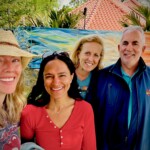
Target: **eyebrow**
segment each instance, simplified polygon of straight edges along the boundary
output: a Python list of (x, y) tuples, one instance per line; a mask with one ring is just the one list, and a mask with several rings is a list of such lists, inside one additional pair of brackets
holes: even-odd
[(139, 41), (134, 41), (131, 43), (139, 43)]
[[(122, 41), (122, 43), (129, 43), (129, 41), (125, 40), (126, 41)], [(132, 41), (132, 43), (139, 43), (139, 41), (135, 40), (136, 41)]]
[[(58, 73), (58, 75), (64, 74), (68, 74), (65, 72), (62, 72)], [(52, 75), (54, 74), (47, 72), (49, 73), (45, 73), (44, 75)]]

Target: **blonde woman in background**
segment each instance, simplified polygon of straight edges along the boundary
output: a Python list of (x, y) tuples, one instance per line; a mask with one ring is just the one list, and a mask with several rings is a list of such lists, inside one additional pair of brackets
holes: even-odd
[(104, 48), (102, 39), (97, 35), (87, 35), (89, 36), (85, 36), (78, 40), (76, 44), (72, 53), (71, 58), (75, 66), (76, 70), (75, 69), (76, 77), (73, 82), (77, 82), (80, 93), (81, 98), (87, 101), (93, 105), (92, 92), (94, 89), (94, 85), (96, 82), (97, 75), (97, 71), (102, 68), (102, 64), (101, 63), (103, 58), (104, 52)]
[(19, 127), (19, 123), (21, 112), (26, 102), (25, 98), (23, 95), (23, 71), (28, 64), (31, 59), (34, 55), (25, 51), (20, 49), (19, 45), (15, 37), (11, 31), (6, 31), (1, 29), (0, 32), (0, 149), (3, 150), (13, 150), (11, 149), (19, 150), (21, 142), (20, 143)]

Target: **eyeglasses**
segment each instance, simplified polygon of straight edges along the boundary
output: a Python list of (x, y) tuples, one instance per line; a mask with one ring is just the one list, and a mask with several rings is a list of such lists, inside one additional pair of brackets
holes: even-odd
[(61, 51), (57, 51), (51, 52), (53, 51), (47, 51), (49, 52), (45, 52), (42, 56), (42, 59), (46, 59), (45, 58), (52, 55), (53, 56), (62, 56), (69, 57), (69, 53), (67, 52)]

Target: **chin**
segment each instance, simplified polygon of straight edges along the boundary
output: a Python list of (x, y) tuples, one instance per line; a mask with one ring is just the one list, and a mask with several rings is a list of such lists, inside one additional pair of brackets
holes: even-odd
[(14, 88), (8, 88), (3, 90), (3, 93), (10, 94), (14, 93), (16, 89), (16, 87), (12, 87)]

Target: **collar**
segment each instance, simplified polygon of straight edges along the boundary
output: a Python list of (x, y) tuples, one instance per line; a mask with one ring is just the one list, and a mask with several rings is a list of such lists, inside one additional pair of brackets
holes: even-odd
[[(110, 67), (109, 72), (110, 72), (117, 75), (121, 77), (122, 76), (121, 67), (121, 59), (119, 58), (117, 62), (113, 65)], [(142, 56), (141, 58), (140, 56), (138, 68), (138, 72), (141, 73), (146, 69), (146, 65), (143, 59), (142, 60)]]

